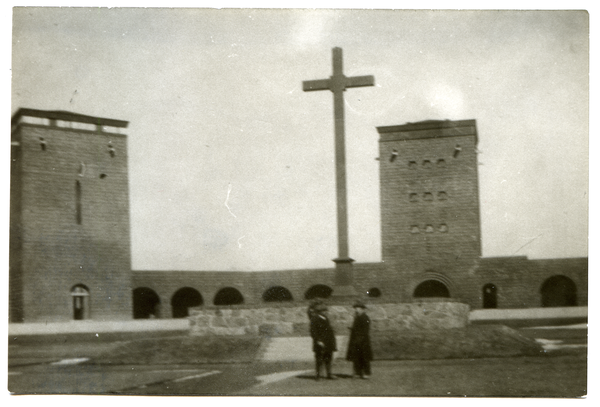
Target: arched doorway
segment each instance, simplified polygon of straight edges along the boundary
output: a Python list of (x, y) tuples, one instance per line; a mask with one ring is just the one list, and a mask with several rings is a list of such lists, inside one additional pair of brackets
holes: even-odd
[(274, 286), (266, 290), (263, 294), (263, 300), (266, 302), (277, 302), (292, 301), (293, 299), (292, 295), (290, 291), (284, 287), (280, 286)]
[(426, 280), (418, 285), (414, 290), (413, 297), (418, 298), (449, 298), (450, 294), (448, 289), (445, 284), (439, 281), (435, 280)]
[(85, 285), (81, 284), (76, 284), (71, 290), (72, 303), (73, 313), (73, 320), (83, 320), (89, 318), (89, 290)]
[(147, 287), (139, 287), (133, 290), (133, 309), (134, 319), (139, 319), (158, 318), (160, 310), (160, 299), (154, 290)]
[(227, 287), (220, 290), (215, 296), (213, 303), (215, 305), (232, 305), (241, 304), (245, 301), (242, 295), (237, 289), (231, 287)]
[(175, 292), (171, 299), (172, 317), (175, 318), (186, 318), (189, 314), (188, 308), (192, 307), (199, 306), (203, 304), (203, 299), (201, 295), (198, 291), (193, 288), (189, 287), (184, 287)]
[(541, 287), (541, 302), (542, 307), (556, 307), (577, 306), (577, 291), (575, 283), (568, 277), (561, 275), (556, 275), (545, 280)]
[(325, 285), (319, 284), (310, 287), (305, 293), (305, 299), (310, 300), (318, 298), (325, 299), (330, 297), (333, 291), (333, 289)]
[(495, 284), (490, 283), (483, 286), (482, 290), (483, 308), (486, 309), (497, 308), (497, 290)]

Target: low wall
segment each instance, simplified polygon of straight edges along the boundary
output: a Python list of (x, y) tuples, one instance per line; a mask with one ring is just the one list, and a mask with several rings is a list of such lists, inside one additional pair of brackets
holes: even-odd
[[(190, 309), (190, 335), (254, 335), (277, 336), (309, 336), (309, 327), (306, 307), (274, 307), (272, 308), (249, 308)], [(469, 322), (469, 306), (463, 303), (451, 302), (422, 302), (424, 303), (373, 304), (368, 306), (367, 313), (370, 317), (372, 322), (372, 331), (386, 331), (428, 329), (440, 329), (459, 328), (467, 326)], [(329, 309), (329, 317), (336, 334), (346, 334), (354, 319), (354, 312), (351, 306), (331, 305)]]

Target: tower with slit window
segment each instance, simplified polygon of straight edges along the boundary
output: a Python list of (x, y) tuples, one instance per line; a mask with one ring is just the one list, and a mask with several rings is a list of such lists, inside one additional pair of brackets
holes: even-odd
[(481, 252), (479, 198), (478, 189), (477, 131), (475, 120), (446, 121), (426, 121), (395, 126), (378, 127), (380, 152), (380, 180), (382, 235), (382, 260), (398, 279), (399, 285), (396, 290), (402, 298), (421, 297), (465, 297), (469, 273), (476, 271)]
[(20, 109), (13, 116), (11, 124), (11, 164), (9, 310), (11, 322), (34, 322), (80, 320), (115, 320), (132, 318), (130, 232), (126, 136), (122, 132), (129, 122), (58, 111)]

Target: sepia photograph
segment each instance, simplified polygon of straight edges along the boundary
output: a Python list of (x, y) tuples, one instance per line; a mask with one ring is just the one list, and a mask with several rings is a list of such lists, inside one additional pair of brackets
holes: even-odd
[(62, 7), (57, 6), (4, 6), (10, 13), (10, 171), (7, 297), (7, 394), (11, 397), (33, 395), (323, 397), (439, 398), (584, 399), (588, 398), (588, 254), (590, 181), (590, 11), (586, 9), (458, 9), (324, 8), (120, 6)]

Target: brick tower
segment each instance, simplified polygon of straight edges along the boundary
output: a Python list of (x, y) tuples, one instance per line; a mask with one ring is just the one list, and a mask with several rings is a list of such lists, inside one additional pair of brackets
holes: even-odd
[(479, 201), (478, 193), (477, 133), (475, 120), (447, 121), (427, 121), (395, 126), (378, 127), (380, 152), (380, 176), (382, 235), (382, 259), (396, 282), (393, 289), (402, 301), (414, 297), (449, 297), (461, 299), (468, 295), (464, 282), (476, 268), (481, 254)]
[(66, 112), (19, 109), (11, 120), (11, 174), (9, 312), (11, 322), (51, 322), (86, 319), (101, 320), (132, 319), (130, 235), (126, 136), (119, 133), (129, 122), (88, 116)]

